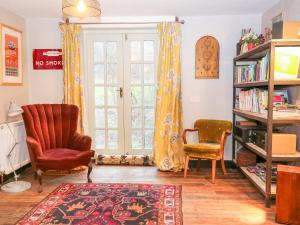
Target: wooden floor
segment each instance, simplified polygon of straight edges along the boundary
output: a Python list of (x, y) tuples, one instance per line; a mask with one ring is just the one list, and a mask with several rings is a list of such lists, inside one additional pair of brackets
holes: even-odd
[[(183, 185), (183, 213), (185, 225), (204, 224), (208, 224), (215, 225), (220, 224), (224, 225), (247, 224), (253, 225), (264, 224), (275, 224), (274, 219), (274, 206), (270, 209), (264, 208), (264, 199), (250, 183), (236, 170), (229, 170), (229, 174), (226, 178), (218, 170), (216, 185), (210, 184), (210, 170), (204, 169), (200, 172), (192, 171), (188, 173), (188, 177), (185, 180), (182, 173), (160, 172), (154, 167), (132, 167), (110, 166), (95, 166), (92, 174), (93, 182), (118, 183), (179, 184)], [(0, 192), (0, 225), (13, 224), (40, 201), (55, 188), (60, 184), (70, 182), (79, 183), (86, 182), (86, 172), (59, 176), (44, 176), (44, 191), (41, 193), (37, 193), (37, 184), (33, 179), (33, 172), (29, 169), (22, 174), (21, 179), (32, 182), (32, 188), (24, 193), (10, 194)]]

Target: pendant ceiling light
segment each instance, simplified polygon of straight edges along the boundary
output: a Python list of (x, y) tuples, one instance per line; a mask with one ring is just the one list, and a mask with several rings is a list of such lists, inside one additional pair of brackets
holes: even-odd
[(98, 1), (99, 0), (63, 0), (62, 11), (63, 11), (63, 15), (69, 17), (76, 17), (80, 18), (91, 17), (96, 17), (100, 16), (101, 12), (100, 5)]

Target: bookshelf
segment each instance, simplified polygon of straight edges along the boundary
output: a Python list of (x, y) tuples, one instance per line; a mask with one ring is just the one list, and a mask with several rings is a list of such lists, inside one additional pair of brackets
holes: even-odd
[[(239, 142), (242, 145), (249, 150), (260, 156), (261, 158), (266, 159), (267, 159), (267, 154), (265, 150), (254, 144), (249, 142), (245, 142), (240, 138), (236, 136), (235, 137), (235, 141)], [(288, 162), (300, 161), (300, 152), (298, 152), (294, 155), (282, 155), (272, 154), (272, 161), (275, 162), (279, 162), (283, 161)]]
[[(260, 113), (254, 112), (250, 112), (237, 109), (233, 109), (233, 113), (236, 115), (249, 119), (255, 120), (266, 124), (268, 123), (268, 115), (265, 115)], [(295, 124), (299, 124), (300, 122), (300, 117), (296, 116), (294, 116), (278, 117), (274, 116), (272, 120), (274, 120), (271, 122), (275, 125), (284, 125)]]
[[(267, 207), (271, 207), (271, 199), (276, 197), (276, 184), (272, 183), (271, 177), (272, 171), (272, 162), (291, 162), (300, 161), (300, 154), (299, 150), (295, 155), (278, 155), (272, 154), (272, 136), (273, 128), (277, 126), (293, 125), (294, 124), (300, 123), (300, 116), (290, 115), (292, 116), (279, 116), (273, 112), (273, 97), (274, 89), (277, 88), (297, 86), (300, 88), (300, 79), (286, 80), (275, 80), (275, 49), (282, 47), (300, 47), (300, 39), (287, 40), (283, 39), (281, 40), (271, 40), (253, 49), (234, 58), (233, 95), (233, 117), (234, 131), (236, 126), (237, 116), (249, 120), (257, 121), (266, 126), (267, 133), (266, 140), (266, 147), (263, 149), (250, 142), (245, 142), (233, 133), (233, 158), (235, 163), (236, 151), (236, 144), (238, 143), (245, 148), (254, 153), (265, 161), (266, 167), (266, 182), (262, 181), (258, 176), (248, 171), (246, 167), (240, 167), (241, 172), (250, 180), (265, 197), (265, 203)], [(264, 113), (247, 111), (236, 108), (236, 97), (240, 92), (240, 90), (250, 90), (255, 88), (267, 90), (267, 106), (268, 110)], [(254, 61), (254, 62), (262, 59), (262, 58), (268, 55), (268, 62), (267, 79), (263, 80), (240, 82), (236, 81), (241, 79), (238, 72), (236, 76), (236, 68), (240, 66), (241, 62)]]
[[(249, 172), (248, 171), (246, 167), (240, 167), (241, 172), (255, 185), (258, 189), (260, 191), (266, 196), (267, 195), (265, 182), (264, 182), (258, 177), (256, 175)], [(276, 195), (276, 184), (271, 184), (271, 190), (269, 195), (272, 197), (275, 197)]]
[[(259, 81), (255, 82), (251, 82), (239, 83), (234, 83), (234, 87), (238, 88), (255, 87), (267, 87), (268, 85), (268, 81)], [(286, 80), (287, 81), (282, 80), (280, 81), (274, 81), (274, 86), (300, 86), (300, 80), (292, 80), (294, 81)]]

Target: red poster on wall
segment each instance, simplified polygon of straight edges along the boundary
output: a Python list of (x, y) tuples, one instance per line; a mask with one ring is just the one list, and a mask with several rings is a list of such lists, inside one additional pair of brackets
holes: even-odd
[(18, 38), (14, 36), (7, 34), (5, 36), (5, 65), (6, 71), (5, 69), (6, 76), (12, 76), (17, 77), (18, 75)]
[(36, 70), (59, 70), (63, 69), (62, 54), (62, 49), (34, 49), (33, 52), (33, 69)]

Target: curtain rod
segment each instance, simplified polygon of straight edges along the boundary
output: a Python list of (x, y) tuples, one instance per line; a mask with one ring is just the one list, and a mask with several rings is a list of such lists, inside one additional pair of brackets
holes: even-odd
[[(117, 24), (156, 24), (161, 22), (89, 22), (91, 23), (85, 22), (69, 22), (71, 21), (67, 18), (65, 23), (68, 24), (73, 24), (86, 25), (103, 24), (112, 24), (110, 25)], [(185, 21), (183, 20), (179, 20), (179, 19), (176, 15), (175, 20), (176, 23), (185, 24)], [(63, 24), (63, 22), (59, 23), (62, 24)]]

